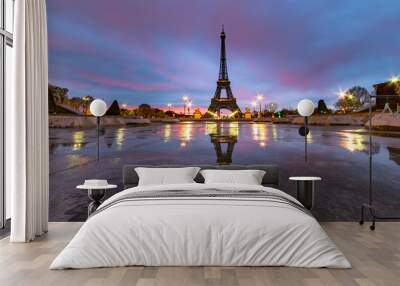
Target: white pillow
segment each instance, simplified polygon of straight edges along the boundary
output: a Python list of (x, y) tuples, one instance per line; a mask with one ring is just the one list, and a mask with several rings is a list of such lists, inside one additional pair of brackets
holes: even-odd
[(172, 184), (176, 184), (195, 183), (194, 179), (201, 168), (197, 167), (193, 167), (173, 168), (156, 168), (136, 167), (135, 170), (139, 177), (138, 186), (159, 185)]
[(244, 184), (255, 185), (261, 185), (264, 176), (266, 172), (261, 170), (221, 170), (205, 169), (200, 172), (205, 180), (205, 184), (216, 183)]

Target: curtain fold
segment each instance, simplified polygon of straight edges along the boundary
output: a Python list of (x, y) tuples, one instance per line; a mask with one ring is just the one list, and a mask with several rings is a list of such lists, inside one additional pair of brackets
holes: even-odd
[(14, 94), (9, 100), (10, 118), (6, 118), (8, 125), (7, 136), (11, 136), (10, 148), (6, 148), (8, 155), (6, 159), (7, 167), (11, 168), (8, 179), (11, 190), (11, 231), (10, 242), (28, 242), (48, 231), (48, 225), (49, 154), (48, 147), (48, 62), (46, 5), (45, 0), (20, 0), (15, 2), (15, 22), (14, 55), (15, 63), (13, 77)]

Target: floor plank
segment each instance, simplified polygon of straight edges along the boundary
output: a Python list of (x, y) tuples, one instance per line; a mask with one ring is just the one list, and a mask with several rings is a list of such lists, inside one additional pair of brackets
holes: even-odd
[(314, 269), (278, 267), (128, 267), (76, 270), (63, 270), (51, 271), (47, 269), (51, 262), (78, 230), (82, 223), (65, 222), (61, 223), (50, 223), (48, 234), (28, 244), (10, 244), (7, 238), (0, 240), (0, 285), (7, 286), (28, 285), (32, 286), (39, 285), (83, 285), (88, 286), (97, 285), (176, 286), (186, 285), (201, 286), (212, 286), (221, 285), (238, 286), (295, 285), (314, 286), (325, 285), (384, 286), (398, 285), (398, 273), (400, 273), (400, 222), (380, 222), (374, 232), (370, 231), (367, 225), (361, 226), (353, 222), (341, 222), (321, 223), (324, 229), (352, 263), (353, 268), (348, 270), (336, 269)]

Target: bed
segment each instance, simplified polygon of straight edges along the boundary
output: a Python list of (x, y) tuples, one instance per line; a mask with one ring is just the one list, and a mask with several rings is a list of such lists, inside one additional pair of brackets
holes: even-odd
[(125, 190), (106, 200), (84, 224), (72, 240), (50, 265), (50, 269), (109, 267), (137, 265), (152, 266), (274, 266), (351, 268), (350, 264), (312, 215), (294, 198), (279, 190), (279, 171), (277, 166), (270, 165), (230, 166), (198, 166), (202, 169), (258, 169), (266, 172), (260, 185), (230, 184), (204, 184), (204, 179), (200, 173), (195, 177), (195, 183), (145, 186), (138, 186), (139, 178), (135, 170), (138, 165), (128, 165), (123, 168), (123, 182)]

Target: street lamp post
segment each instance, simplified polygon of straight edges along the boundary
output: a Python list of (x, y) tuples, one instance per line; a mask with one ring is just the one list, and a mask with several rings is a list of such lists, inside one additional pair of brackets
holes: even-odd
[(263, 94), (259, 93), (258, 95), (257, 93), (257, 100), (259, 103), (259, 117), (261, 117), (262, 109), (262, 102), (264, 97)]
[(182, 98), (183, 102), (183, 106), (184, 116), (186, 115), (186, 107), (189, 100), (188, 96), (183, 96)]
[(96, 130), (97, 138), (97, 161), (99, 161), (99, 147), (100, 127), (100, 118), (106, 113), (107, 107), (106, 103), (102, 100), (100, 99), (96, 99), (91, 103), (90, 107), (90, 111), (96, 118), (96, 122), (97, 126)]
[(253, 113), (257, 112), (256, 111), (257, 102), (256, 101), (252, 101), (251, 104), (253, 107)]
[(308, 159), (308, 156), (307, 151), (308, 153), (307, 146), (307, 136), (309, 132), (308, 125), (308, 117), (312, 115), (314, 111), (314, 105), (312, 101), (308, 99), (303, 99), (298, 103), (298, 107), (297, 108), (300, 115), (304, 117), (304, 127), (300, 127), (299, 131), (300, 135), (305, 137), (305, 160), (307, 163)]
[(168, 110), (169, 111), (171, 111), (172, 104), (170, 103), (167, 104)]
[[(372, 223), (370, 226), (370, 230), (375, 230), (375, 224), (376, 220), (399, 220), (400, 217), (396, 216), (390, 217), (379, 215), (377, 213), (377, 209), (373, 202), (374, 202), (373, 197), (373, 161), (372, 163), (373, 150), (372, 129), (373, 105), (372, 98), (377, 98), (376, 94), (372, 95), (371, 92), (368, 97), (369, 99), (369, 113), (368, 124), (369, 150), (368, 154), (369, 160), (369, 171), (368, 194), (368, 202), (361, 205), (361, 214), (360, 225), (364, 224), (364, 212), (369, 210), (369, 213), (372, 218)], [(389, 80), (392, 84), (400, 81), (400, 78), (396, 76), (392, 76)]]
[(188, 102), (187, 105), (188, 114), (190, 117), (190, 107), (192, 106), (192, 102)]

